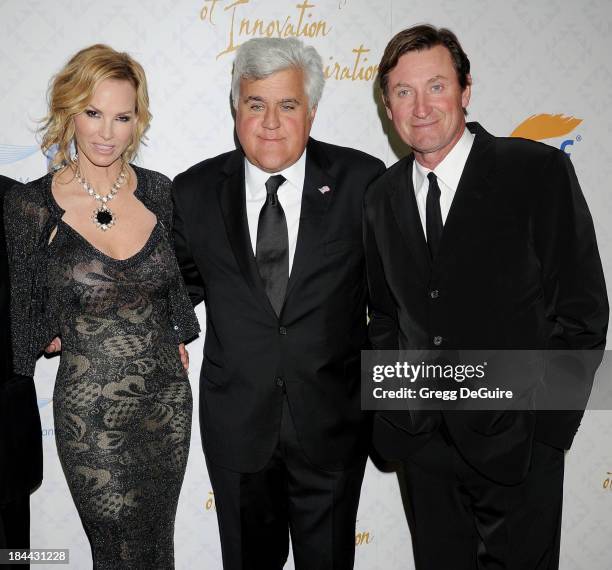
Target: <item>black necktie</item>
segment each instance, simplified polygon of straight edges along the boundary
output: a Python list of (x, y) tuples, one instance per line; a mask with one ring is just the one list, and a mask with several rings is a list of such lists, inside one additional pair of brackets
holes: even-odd
[(257, 231), (256, 256), (257, 265), (268, 297), (277, 315), (279, 315), (283, 305), (289, 276), (289, 256), (288, 233), (285, 215), (277, 196), (278, 189), (286, 179), (281, 175), (273, 175), (266, 182), (267, 199), (260, 212)]
[(427, 241), (431, 258), (434, 259), (438, 251), (441, 239), (443, 227), (440, 203), (440, 198), (441, 192), (438, 184), (436, 175), (432, 172), (427, 175), (429, 182), (429, 186), (426, 201), (426, 227)]

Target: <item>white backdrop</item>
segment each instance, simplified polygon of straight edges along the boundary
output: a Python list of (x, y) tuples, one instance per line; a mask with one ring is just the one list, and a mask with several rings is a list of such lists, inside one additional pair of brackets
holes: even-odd
[[(0, 173), (26, 181), (43, 175), (47, 162), (38, 149), (35, 135), (36, 121), (45, 114), (45, 94), (49, 79), (76, 50), (99, 41), (129, 52), (143, 64), (148, 76), (154, 120), (138, 162), (172, 177), (194, 163), (233, 148), (233, 129), (229, 104), (230, 72), (234, 48), (253, 35), (296, 35), (315, 46), (324, 58), (328, 80), (312, 133), (315, 138), (364, 150), (392, 164), (403, 150), (389, 137), (386, 118), (381, 119), (374, 92), (375, 67), (391, 34), (417, 23), (428, 22), (453, 28), (471, 59), (474, 84), (469, 116), (496, 135), (509, 135), (519, 127), (522, 134), (565, 149), (571, 156), (594, 217), (599, 244), (608, 282), (612, 282), (611, 203), (610, 199), (612, 120), (612, 4), (607, 0), (463, 0), (136, 0), (126, 1), (56, 0), (0, 0)], [(561, 569), (565, 570), (609, 570), (612, 566), (612, 413), (589, 412), (567, 458)], [(36, 380), (43, 427), (46, 475), (42, 486), (32, 497), (32, 548), (70, 548), (71, 568), (82, 569), (92, 565), (89, 547), (63, 477), (55, 451), (51, 399), (58, 358), (39, 361)], [(358, 518), (356, 566), (357, 570), (409, 570), (413, 568), (410, 540), (394, 473), (382, 473), (368, 463)], [(214, 502), (201, 450), (196, 407), (188, 468), (177, 515), (175, 538), (177, 569), (221, 568)], [(202, 340), (190, 344), (192, 386), (196, 403)], [(552, 116), (561, 114), (577, 119), (568, 123)]]

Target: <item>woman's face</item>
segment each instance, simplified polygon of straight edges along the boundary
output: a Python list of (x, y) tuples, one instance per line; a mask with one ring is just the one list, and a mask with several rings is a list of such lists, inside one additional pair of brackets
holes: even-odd
[(74, 119), (76, 144), (80, 160), (84, 160), (98, 167), (109, 167), (121, 158), (122, 154), (133, 139), (137, 120), (136, 113), (136, 90), (128, 80), (105, 79), (97, 86), (85, 110), (77, 115)]

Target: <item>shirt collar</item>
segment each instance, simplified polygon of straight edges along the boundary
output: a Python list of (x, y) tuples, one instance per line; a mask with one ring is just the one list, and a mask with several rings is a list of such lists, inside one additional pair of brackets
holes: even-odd
[[(461, 137), (443, 160), (437, 165), (433, 171), (438, 179), (441, 181), (454, 192), (456, 192), (459, 182), (469, 154), (473, 144), (475, 135), (470, 132), (466, 126)], [(423, 166), (415, 160), (414, 181), (415, 191), (418, 193), (423, 185), (425, 179), (431, 170)]]
[(294, 163), (288, 167), (278, 172), (272, 173), (266, 172), (254, 165), (245, 157), (245, 175), (246, 187), (253, 198), (265, 193), (265, 183), (269, 177), (278, 174), (283, 175), (289, 184), (300, 191), (302, 191), (305, 177), (306, 159), (306, 151), (305, 149), (299, 159)]

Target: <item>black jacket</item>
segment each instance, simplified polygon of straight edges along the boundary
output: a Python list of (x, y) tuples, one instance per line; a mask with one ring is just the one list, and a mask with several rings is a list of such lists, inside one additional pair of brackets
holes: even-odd
[[(416, 203), (412, 179), (413, 156), (400, 160), (372, 185), (366, 196), (365, 215), (366, 254), (371, 301), (370, 338), (375, 349), (437, 348), (434, 337), (442, 338), (439, 348), (482, 349), (604, 349), (609, 311), (605, 284), (591, 217), (569, 158), (561, 151), (540, 143), (519, 139), (493, 137), (475, 122), (467, 126), (476, 136), (446, 221), (438, 255), (431, 263)], [(472, 413), (382, 412), (375, 417), (374, 444), (388, 458), (405, 458), (434, 432), (442, 421), (465, 458), (492, 479), (510, 483), (521, 479), (528, 469), (532, 438), (565, 450), (570, 446), (582, 416), (580, 411), (523, 413)]]
[[(10, 292), (8, 267), (4, 231), (4, 224), (0, 224), (0, 417), (0, 505), (28, 494), (42, 482), (42, 449), (41, 426), (33, 378), (13, 374), (9, 310), (9, 296)], [(4, 196), (7, 190), (18, 183), (0, 175), (0, 219), (2, 219)]]
[(245, 205), (244, 156), (239, 149), (199, 163), (176, 177), (174, 183), (176, 252), (193, 304), (205, 301), (207, 314), (206, 335), (200, 389), (200, 412), (203, 441), (208, 459), (224, 467), (241, 472), (254, 472), (265, 466), (277, 444), (285, 390), (303, 451), (315, 465), (337, 471), (363, 458), (369, 445), (371, 417), (360, 409), (360, 349), (367, 345), (366, 308), (367, 291), (362, 236), (362, 201), (366, 186), (384, 171), (383, 162), (361, 152), (310, 140), (307, 146), (306, 167), (297, 245), (284, 306), (279, 319), (270, 305), (259, 276), (249, 234)]

